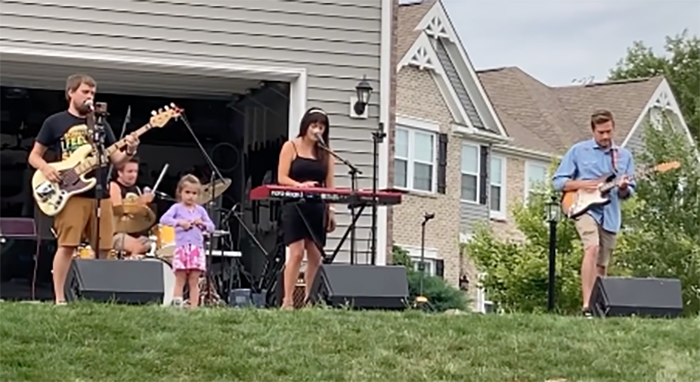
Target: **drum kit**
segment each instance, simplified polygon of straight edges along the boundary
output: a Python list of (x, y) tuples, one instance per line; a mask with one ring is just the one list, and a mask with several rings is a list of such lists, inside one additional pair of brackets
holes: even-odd
[[(123, 199), (123, 204), (113, 208), (114, 224), (114, 232), (120, 236), (129, 235), (142, 235), (148, 238), (149, 251), (141, 254), (126, 254), (122, 244), (118, 245), (119, 249), (115, 248), (110, 251), (108, 258), (113, 259), (138, 260), (146, 258), (155, 258), (164, 260), (170, 264), (175, 248), (175, 232), (174, 227), (157, 224), (156, 214), (146, 205), (140, 202), (139, 197), (130, 195)], [(222, 195), (231, 184), (231, 179), (225, 178), (203, 186), (198, 198), (198, 204), (205, 205)], [(75, 258), (92, 259), (96, 256), (88, 243), (77, 248), (74, 255)]]

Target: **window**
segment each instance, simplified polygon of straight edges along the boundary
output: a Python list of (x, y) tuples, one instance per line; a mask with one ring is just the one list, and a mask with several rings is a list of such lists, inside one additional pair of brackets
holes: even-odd
[(547, 183), (548, 173), (548, 165), (543, 163), (533, 162), (526, 162), (525, 171), (525, 200), (527, 200), (532, 192), (542, 191)]
[[(425, 266), (424, 270), (426, 276), (434, 276), (435, 274), (435, 260), (426, 258), (424, 262)], [(416, 257), (411, 256), (411, 260), (415, 271), (420, 271), (420, 256)]]
[(396, 187), (420, 191), (431, 192), (435, 192), (436, 182), (435, 172), (436, 168), (436, 133), (430, 131), (405, 127), (407, 126), (397, 126), (395, 133), (395, 160), (394, 183)]
[(490, 162), (490, 171), (489, 175), (490, 183), (490, 207), (491, 217), (504, 219), (506, 217), (505, 204), (506, 204), (505, 169), (506, 163), (503, 157), (492, 156)]
[(489, 300), (486, 292), (483, 287), (482, 282), (485, 277), (486, 277), (486, 273), (479, 273), (478, 278), (476, 298), (476, 311), (482, 313), (492, 313), (496, 310), (493, 302)]
[(471, 202), (478, 202), (479, 184), (479, 150), (478, 146), (463, 144), (461, 152), (461, 200)]
[[(438, 249), (426, 247), (424, 250), (424, 256), (425, 272), (426, 276), (438, 276), (442, 277), (442, 261), (438, 256)], [(407, 251), (413, 266), (414, 270), (419, 271), (421, 262), (421, 248), (417, 246), (396, 244), (406, 251)]]

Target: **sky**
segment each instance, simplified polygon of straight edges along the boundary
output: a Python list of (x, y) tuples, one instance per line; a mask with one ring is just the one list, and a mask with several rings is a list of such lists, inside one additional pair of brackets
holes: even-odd
[(571, 84), (573, 80), (594, 76), (595, 81), (602, 81), (606, 79), (610, 69), (625, 55), (627, 49), (635, 41), (642, 41), (656, 52), (662, 53), (666, 36), (681, 33), (686, 27), (691, 34), (700, 35), (700, 0), (521, 0), (442, 0), (464, 46), (476, 70), (508, 66), (517, 66), (551, 87)]

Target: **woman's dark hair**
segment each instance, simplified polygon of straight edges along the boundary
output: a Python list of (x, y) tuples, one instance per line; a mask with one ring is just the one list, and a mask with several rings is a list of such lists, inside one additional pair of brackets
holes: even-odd
[[(312, 107), (306, 111), (301, 121), (298, 137), (304, 137), (307, 133), (309, 126), (315, 123), (319, 123), (325, 126), (325, 128), (322, 135), (324, 143), (329, 147), (329, 120), (325, 111), (320, 108)], [(315, 153), (316, 157), (321, 163), (326, 164), (328, 159), (328, 153), (317, 145), (315, 148)]]

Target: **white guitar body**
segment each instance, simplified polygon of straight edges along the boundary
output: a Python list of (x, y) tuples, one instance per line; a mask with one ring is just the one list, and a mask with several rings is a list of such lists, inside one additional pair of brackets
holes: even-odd
[(82, 176), (78, 176), (75, 170), (77, 166), (91, 154), (93, 148), (89, 145), (84, 145), (76, 150), (69, 158), (61, 162), (49, 163), (61, 176), (61, 183), (53, 183), (47, 180), (41, 171), (36, 171), (33, 176), (31, 184), (33, 196), (40, 210), (45, 214), (49, 216), (54, 216), (61, 212), (71, 197), (89, 190), (96, 186), (97, 181), (95, 178), (87, 179)]
[(584, 190), (582, 189), (575, 192), (573, 200), (569, 204), (568, 208), (564, 208), (565, 214), (570, 218), (574, 219), (582, 215), (595, 206), (602, 206), (610, 203), (610, 200), (597, 190)]

